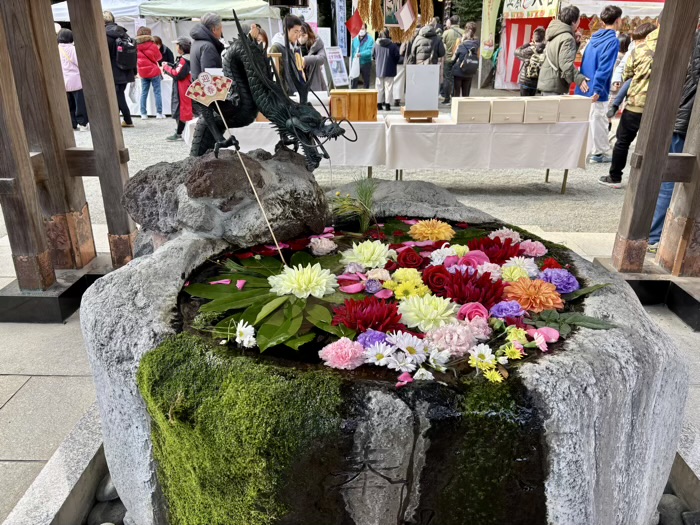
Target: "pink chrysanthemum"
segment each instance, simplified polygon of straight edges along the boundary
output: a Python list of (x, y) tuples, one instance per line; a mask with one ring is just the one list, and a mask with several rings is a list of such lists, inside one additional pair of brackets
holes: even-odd
[(486, 341), (490, 339), (492, 334), (492, 330), (489, 325), (487, 318), (481, 317), (475, 317), (467, 322), (475, 338), (479, 341)]
[(319, 357), (323, 360), (325, 365), (337, 369), (352, 370), (360, 366), (364, 363), (364, 348), (360, 343), (351, 341), (350, 339), (344, 337), (326, 346), (319, 352)]
[(437, 349), (440, 351), (448, 351), (452, 357), (462, 357), (477, 344), (477, 342), (468, 322), (460, 322), (438, 328), (427, 333), (425, 339), (428, 343), (431, 349)]
[(540, 257), (546, 255), (548, 252), (547, 248), (539, 241), (526, 240), (521, 242), (519, 246), (523, 250), (522, 255), (529, 257)]

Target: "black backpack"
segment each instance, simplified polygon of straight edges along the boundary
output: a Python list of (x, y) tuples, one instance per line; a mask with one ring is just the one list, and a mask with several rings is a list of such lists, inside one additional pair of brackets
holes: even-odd
[(134, 40), (126, 34), (116, 39), (116, 55), (115, 62), (118, 68), (122, 70), (131, 71), (137, 69), (138, 58), (136, 45)]
[(462, 60), (455, 64), (458, 69), (458, 76), (466, 76), (464, 77), (474, 76), (478, 72), (479, 62), (477, 55), (475, 52), (476, 48), (474, 47), (469, 47), (466, 55)]

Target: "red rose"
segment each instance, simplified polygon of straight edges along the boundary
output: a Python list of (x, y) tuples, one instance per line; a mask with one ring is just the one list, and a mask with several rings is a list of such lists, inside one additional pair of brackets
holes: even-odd
[(393, 272), (398, 269), (399, 266), (398, 266), (396, 262), (392, 261), (388, 261), (384, 268), (385, 269), (390, 272)]
[(423, 280), (433, 293), (439, 296), (444, 296), (444, 289), (446, 284), (450, 279), (450, 274), (444, 266), (440, 265), (441, 266), (430, 266), (423, 271)]
[(560, 269), (562, 268), (561, 264), (556, 261), (556, 259), (550, 257), (544, 261), (541, 269), (543, 270), (548, 269)]
[(397, 262), (400, 267), (407, 268), (411, 268), (418, 269), (424, 264), (425, 260), (423, 257), (414, 250), (410, 248), (406, 248), (398, 254)]

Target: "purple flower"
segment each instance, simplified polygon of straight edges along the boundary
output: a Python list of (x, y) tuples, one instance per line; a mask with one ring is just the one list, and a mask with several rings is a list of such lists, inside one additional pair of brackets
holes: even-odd
[(476, 269), (467, 265), (463, 265), (457, 264), (451, 266), (447, 268), (447, 271), (452, 274), (456, 274), (459, 271), (463, 275), (468, 275), (470, 276), (476, 272)]
[(566, 294), (571, 293), (579, 289), (580, 285), (576, 278), (567, 270), (563, 269), (546, 269), (540, 273), (539, 278), (543, 281), (556, 285), (556, 291), (561, 294)]
[(365, 291), (370, 294), (375, 294), (383, 289), (383, 285), (379, 280), (375, 279), (370, 279), (365, 282)]
[(358, 336), (357, 340), (365, 349), (370, 347), (375, 344), (380, 343), (386, 342), (387, 335), (385, 333), (371, 329), (370, 329), (363, 333)]
[(346, 266), (345, 271), (344, 273), (349, 274), (359, 273), (363, 273), (366, 271), (365, 267), (358, 263), (351, 263)]
[(502, 319), (510, 317), (519, 317), (525, 315), (525, 312), (517, 301), (503, 301), (496, 304), (491, 308), (490, 312), (491, 316)]

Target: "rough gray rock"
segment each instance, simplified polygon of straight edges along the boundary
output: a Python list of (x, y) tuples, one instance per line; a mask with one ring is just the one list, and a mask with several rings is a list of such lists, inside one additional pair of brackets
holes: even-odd
[(98, 502), (105, 502), (114, 500), (119, 497), (116, 488), (113, 483), (110, 474), (107, 474), (101, 481), (96, 491), (95, 496)]
[[(151, 253), (154, 247), (153, 236), (173, 238), (181, 232), (195, 232), (205, 237), (225, 240), (232, 244), (243, 247), (272, 241), (267, 225), (236, 153), (228, 150), (221, 152), (218, 159), (211, 154), (195, 159), (189, 158), (172, 164), (160, 163), (140, 172), (128, 182), (122, 202), (129, 213), (150, 234), (139, 236), (136, 255)], [(308, 232), (320, 233), (325, 225), (328, 213), (325, 196), (311, 174), (305, 168), (302, 156), (282, 149), (273, 156), (261, 149), (242, 156), (265, 209), (275, 234), (280, 238), (292, 238)]]
[(115, 501), (100, 502), (95, 505), (89, 515), (87, 521), (87, 525), (103, 525), (106, 523), (111, 523), (114, 525), (123, 525), (123, 518), (126, 513), (126, 509), (123, 503), (119, 500), (113, 500)]
[(658, 511), (660, 515), (659, 525), (684, 525), (683, 514), (689, 510), (685, 504), (677, 496), (664, 494), (661, 499), (658, 505)]
[(700, 525), (700, 511), (695, 511), (693, 512), (684, 512), (682, 515), (683, 521), (683, 525)]

